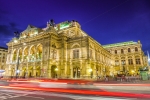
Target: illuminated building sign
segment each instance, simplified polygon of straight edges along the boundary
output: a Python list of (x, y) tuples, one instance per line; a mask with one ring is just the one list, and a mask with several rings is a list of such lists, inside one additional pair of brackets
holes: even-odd
[(130, 41), (128, 42), (117, 43), (115, 44), (103, 45), (104, 48), (114, 47), (119, 46), (123, 46), (127, 45), (136, 44), (137, 42)]
[(67, 22), (60, 23), (60, 29), (63, 29), (68, 27), (72, 24), (70, 22), (66, 21)]

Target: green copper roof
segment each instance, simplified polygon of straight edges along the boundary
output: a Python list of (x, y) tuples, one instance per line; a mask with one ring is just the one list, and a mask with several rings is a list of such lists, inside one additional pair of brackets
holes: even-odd
[(60, 29), (66, 28), (70, 26), (71, 23), (67, 21), (66, 22), (60, 23)]
[(137, 42), (129, 41), (128, 42), (124, 42), (118, 43), (113, 44), (103, 45), (104, 48), (108, 48), (113, 47), (122, 46), (134, 44), (137, 44)]

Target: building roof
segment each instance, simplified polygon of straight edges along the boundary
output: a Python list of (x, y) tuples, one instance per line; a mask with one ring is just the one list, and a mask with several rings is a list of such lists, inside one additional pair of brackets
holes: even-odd
[(128, 42), (124, 42), (118, 43), (113, 44), (103, 45), (104, 48), (108, 48), (115, 47), (124, 46), (133, 44), (137, 44), (137, 42), (129, 41)]
[(6, 49), (7, 50), (9, 48), (1, 47), (0, 45), (0, 49)]

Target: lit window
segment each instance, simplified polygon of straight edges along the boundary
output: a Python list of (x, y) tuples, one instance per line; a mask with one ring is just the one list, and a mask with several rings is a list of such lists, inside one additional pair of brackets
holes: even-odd
[(125, 60), (121, 60), (122, 65), (125, 65)]
[(119, 65), (119, 60), (115, 60), (115, 65)]
[(129, 65), (133, 65), (133, 60), (132, 59), (128, 59), (128, 61)]
[(73, 58), (79, 58), (79, 50), (73, 50)]
[(117, 50), (115, 50), (115, 54), (117, 54)]
[(135, 51), (138, 51), (138, 49), (139, 48), (135, 47)]
[(121, 54), (125, 53), (124, 52), (123, 48), (122, 50), (121, 48)]
[(141, 64), (140, 59), (141, 58), (136, 58), (136, 64)]
[(131, 52), (131, 50), (132, 49), (128, 48), (128, 52)]

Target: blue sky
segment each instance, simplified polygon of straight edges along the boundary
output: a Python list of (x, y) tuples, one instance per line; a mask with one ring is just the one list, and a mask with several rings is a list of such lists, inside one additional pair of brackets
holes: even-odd
[(46, 27), (46, 22), (51, 19), (54, 19), (55, 23), (59, 23), (68, 20), (77, 20), (81, 25), (82, 30), (83, 30), (88, 34), (91, 36), (101, 44), (103, 45), (107, 44), (123, 42), (130, 41), (136, 41), (140, 40), (141, 41), (144, 52), (149, 51), (150, 51), (150, 0), (0, 0), (0, 46), (4, 47), (8, 47), (6, 45), (14, 36), (14, 32), (17, 31), (21, 32), (26, 29), (27, 25), (29, 24), (42, 28)]

